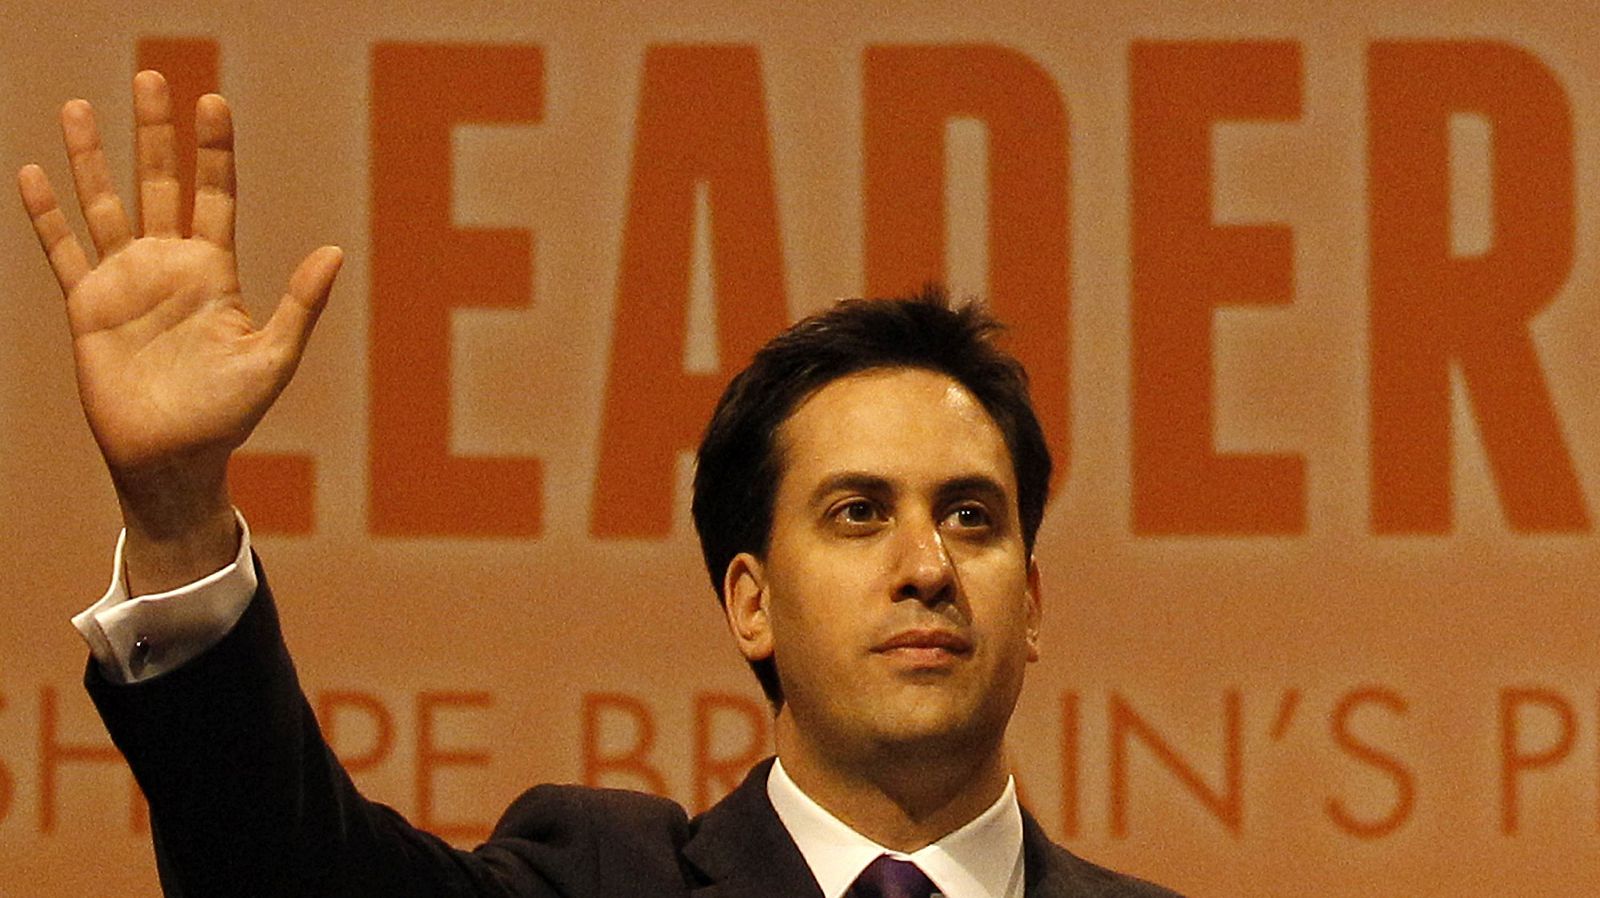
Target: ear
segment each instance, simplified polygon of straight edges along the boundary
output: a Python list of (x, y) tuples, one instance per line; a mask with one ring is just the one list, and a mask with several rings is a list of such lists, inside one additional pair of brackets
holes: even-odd
[(1040, 657), (1039, 638), (1042, 621), (1042, 582), (1040, 569), (1036, 559), (1030, 557), (1027, 572), (1027, 590), (1026, 595), (1027, 609), (1026, 635), (1028, 647), (1028, 661), (1037, 661)]
[(762, 562), (751, 553), (740, 553), (733, 558), (725, 573), (723, 584), (726, 618), (741, 653), (747, 661), (758, 661), (770, 658), (774, 651), (768, 608), (770, 593), (766, 583)]

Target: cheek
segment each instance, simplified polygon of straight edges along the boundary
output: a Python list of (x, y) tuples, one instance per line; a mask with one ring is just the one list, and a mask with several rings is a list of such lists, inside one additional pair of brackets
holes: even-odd
[(795, 655), (811, 653), (819, 642), (824, 641), (836, 615), (832, 613), (825, 600), (830, 593), (830, 584), (809, 571), (789, 566), (783, 575), (770, 579), (772, 593), (769, 613), (777, 649)]
[(858, 610), (875, 596), (889, 594), (885, 583), (889, 566), (884, 546), (878, 543), (860, 542), (839, 543), (813, 539), (790, 547), (781, 555), (774, 553), (768, 568), (769, 578), (776, 592), (788, 604), (784, 611), (791, 619), (815, 620), (822, 626), (842, 613)]
[(853, 569), (812, 564), (803, 567), (791, 566), (769, 581), (772, 591), (769, 615), (780, 665), (798, 672), (801, 667), (817, 670), (819, 676), (827, 676), (826, 669), (847, 665), (852, 654), (870, 636), (872, 629), (873, 604), (859, 566)]
[(969, 599), (973, 602), (974, 614), (982, 617), (981, 625), (990, 632), (1008, 641), (1025, 640), (1032, 610), (1028, 592), (1028, 583), (1025, 573), (1017, 573), (1009, 563), (985, 572), (993, 575), (983, 579), (983, 592), (977, 595), (971, 587), (973, 578), (969, 578)]

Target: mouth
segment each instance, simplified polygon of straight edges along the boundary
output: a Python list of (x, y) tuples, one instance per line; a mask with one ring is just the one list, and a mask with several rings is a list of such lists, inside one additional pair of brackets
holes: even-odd
[(958, 657), (964, 657), (971, 654), (973, 647), (970, 640), (957, 632), (944, 629), (922, 628), (898, 632), (874, 647), (874, 653), (898, 658), (918, 665), (946, 663)]

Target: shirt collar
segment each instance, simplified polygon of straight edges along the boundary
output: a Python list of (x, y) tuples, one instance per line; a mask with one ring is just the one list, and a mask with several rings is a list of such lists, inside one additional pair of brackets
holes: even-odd
[(784, 771), (781, 760), (774, 762), (767, 780), (767, 794), (778, 816), (800, 850), (826, 898), (841, 898), (864, 868), (882, 854), (915, 862), (947, 898), (1021, 898), (1023, 882), (1022, 821), (1013, 779), (1009, 778), (1001, 796), (979, 816), (933, 843), (909, 854), (890, 850), (856, 832), (806, 795)]

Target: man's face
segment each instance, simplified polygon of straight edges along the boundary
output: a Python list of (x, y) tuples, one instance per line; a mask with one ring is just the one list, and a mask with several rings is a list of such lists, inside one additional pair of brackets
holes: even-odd
[(843, 758), (885, 751), (985, 751), (997, 747), (1021, 687), (1025, 663), (1036, 658), (1040, 607), (1035, 570), (1023, 546), (1012, 461), (1000, 430), (972, 394), (948, 377), (918, 368), (871, 370), (831, 382), (802, 403), (779, 430), (781, 466), (767, 557), (739, 556), (730, 567), (727, 584), (730, 621), (748, 659), (775, 656), (785, 696), (784, 714), (811, 747)]

